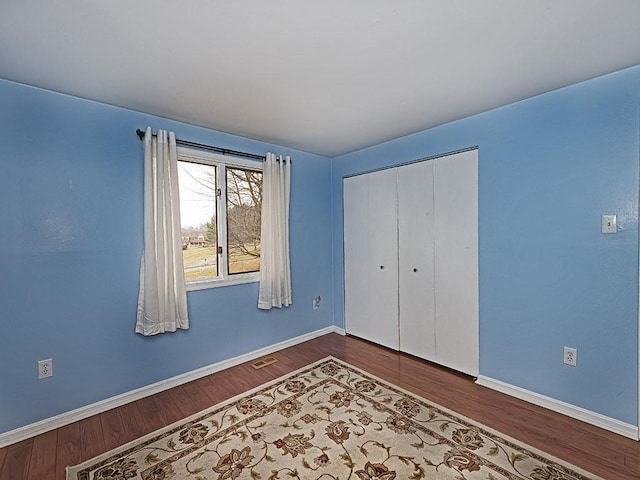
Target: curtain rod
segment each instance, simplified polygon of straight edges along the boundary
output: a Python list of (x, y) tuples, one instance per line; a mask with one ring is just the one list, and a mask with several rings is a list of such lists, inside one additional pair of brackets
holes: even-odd
[[(197, 143), (178, 139), (176, 139), (176, 144), (179, 145), (189, 147), (196, 148), (204, 150), (211, 151), (225, 155), (229, 155), (265, 161), (265, 156), (262, 156), (255, 154), (231, 150), (219, 147), (202, 144)], [(146, 134), (143, 130), (137, 128), (136, 133), (141, 140), (143, 140)], [(157, 135), (156, 133), (152, 133), (153, 137)]]

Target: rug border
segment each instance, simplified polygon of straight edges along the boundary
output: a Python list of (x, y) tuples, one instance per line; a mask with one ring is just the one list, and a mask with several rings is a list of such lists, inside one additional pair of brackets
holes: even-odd
[(561, 465), (574, 470), (581, 475), (589, 477), (593, 477), (593, 480), (608, 480), (589, 471), (549, 453), (532, 446), (525, 442), (517, 439), (485, 424), (453, 410), (443, 406), (418, 394), (399, 386), (392, 382), (381, 378), (349, 363), (331, 356), (328, 356), (325, 360), (330, 358), (353, 369), (358, 371), (362, 374), (391, 386), (402, 392), (415, 397), (453, 416), (478, 426), (489, 433), (500, 437), (508, 441), (518, 445), (522, 449), (543, 457)]
[(267, 388), (281, 381), (285, 378), (296, 375), (305, 370), (313, 367), (328, 360), (334, 360), (352, 367), (353, 366), (334, 357), (330, 355), (311, 363), (259, 385), (213, 405), (191, 415), (159, 428), (151, 432), (126, 443), (116, 447), (104, 453), (91, 458), (81, 463), (74, 465), (68, 465), (65, 470), (66, 472), (66, 480), (70, 480), (69, 477), (70, 472), (73, 473), (81, 470), (90, 464), (101, 461), (117, 452), (126, 450), (137, 444), (141, 443), (151, 437), (172, 429), (181, 424), (187, 423), (211, 411), (218, 409), (235, 401), (245, 396), (250, 395), (264, 388)]
[(151, 432), (76, 465), (69, 465), (65, 468), (66, 480), (75, 480), (69, 477), (91, 464), (101, 461), (118, 452), (123, 451), (143, 442), (149, 438), (170, 430), (181, 424), (187, 423), (211, 411), (218, 409), (234, 402), (241, 398), (273, 385), (287, 378), (314, 367), (330, 360), (356, 371), (362, 375), (378, 381), (392, 387), (401, 392), (415, 397), (428, 404), (450, 415), (475, 425), (489, 433), (497, 436), (517, 445), (521, 449), (543, 457), (548, 460), (573, 470), (577, 473), (595, 480), (606, 480), (606, 479), (567, 461), (546, 452), (469, 417), (439, 404), (420, 395), (397, 385), (393, 382), (384, 379), (352, 364), (330, 355), (287, 373), (204, 409)]

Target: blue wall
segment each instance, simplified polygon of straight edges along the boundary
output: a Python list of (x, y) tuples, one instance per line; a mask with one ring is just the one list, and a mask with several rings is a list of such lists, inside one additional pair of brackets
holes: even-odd
[[(332, 325), (331, 176), (331, 160), (323, 157), (8, 82), (0, 80), (0, 320), (0, 433), (189, 371)], [(188, 298), (191, 328), (187, 331), (147, 338), (134, 333), (140, 256), (142, 248), (143, 147), (134, 130), (148, 126), (176, 131), (178, 138), (261, 154), (271, 151), (292, 156), (291, 231), (292, 272), (294, 304), (290, 308), (265, 312), (257, 310), (257, 283), (190, 292)], [(54, 358), (54, 378), (37, 380), (37, 360)], [(311, 299), (318, 294), (323, 297), (322, 309), (311, 311)]]
[[(474, 146), (479, 146), (480, 374), (637, 426), (638, 396), (638, 170), (640, 151), (640, 67), (635, 67), (337, 158), (331, 159), (0, 80), (0, 320), (0, 433), (5, 432), (145, 385), (331, 325), (343, 326), (342, 176)], [(148, 125), (174, 130), (179, 138), (252, 152), (290, 154), (294, 160), (291, 217), (291, 236), (294, 306), (265, 313), (256, 309), (257, 283), (188, 293), (191, 330), (149, 338), (134, 334), (139, 261), (142, 245), (142, 145), (133, 132)], [(621, 231), (616, 235), (600, 234), (600, 214), (617, 212)], [(53, 357), (55, 377), (42, 381), (36, 379), (36, 360)], [(578, 347), (578, 368), (562, 365), (562, 345)], [(322, 295), (322, 309), (311, 311), (311, 297)]]
[[(335, 324), (343, 326), (344, 289), (343, 274), (342, 182), (343, 176), (474, 146), (479, 146), (480, 374), (637, 426), (638, 398), (638, 201), (640, 113), (640, 67), (635, 67), (334, 159), (333, 174)], [(617, 212), (620, 232), (616, 235), (600, 234), (600, 214)], [(564, 345), (578, 348), (578, 368), (562, 365), (562, 349)]]

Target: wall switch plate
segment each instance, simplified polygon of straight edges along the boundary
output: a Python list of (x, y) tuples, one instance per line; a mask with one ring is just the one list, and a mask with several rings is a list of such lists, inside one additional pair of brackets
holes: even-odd
[(565, 346), (563, 350), (563, 360), (564, 364), (572, 366), (577, 366), (577, 349), (575, 348), (567, 347)]
[(53, 376), (53, 370), (52, 359), (42, 360), (38, 361), (38, 378), (41, 379), (47, 378)]
[(617, 214), (602, 214), (602, 221), (601, 230), (603, 234), (613, 234), (617, 233)]

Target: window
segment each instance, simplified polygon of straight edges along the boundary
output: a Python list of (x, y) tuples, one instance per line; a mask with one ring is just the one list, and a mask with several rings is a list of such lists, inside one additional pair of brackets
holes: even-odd
[(187, 289), (192, 290), (239, 283), (258, 281), (260, 266), (260, 239), (262, 196), (262, 166), (261, 162), (226, 157), (217, 154), (178, 147), (178, 168), (183, 259)]

